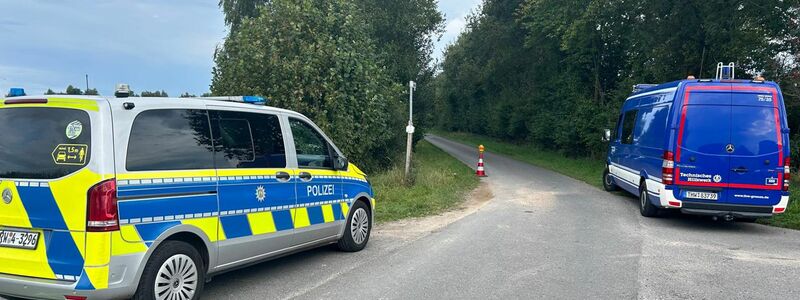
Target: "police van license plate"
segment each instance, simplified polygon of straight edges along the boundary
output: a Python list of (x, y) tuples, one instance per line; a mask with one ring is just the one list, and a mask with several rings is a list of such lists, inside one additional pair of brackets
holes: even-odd
[(699, 199), (704, 200), (718, 200), (718, 194), (714, 192), (704, 192), (690, 191), (686, 191), (685, 196), (687, 198)]
[(6, 247), (28, 249), (35, 249), (38, 243), (39, 236), (39, 232), (29, 232), (6, 230), (0, 230), (0, 247)]

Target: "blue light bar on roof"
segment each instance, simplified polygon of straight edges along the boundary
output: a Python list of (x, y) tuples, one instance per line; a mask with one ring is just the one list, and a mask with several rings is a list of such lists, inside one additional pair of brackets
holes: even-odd
[(256, 96), (243, 96), (242, 99), (243, 102), (248, 103), (266, 103), (266, 99), (262, 97)]
[(8, 95), (8, 97), (13, 97), (24, 96), (26, 95), (24, 89), (22, 88), (10, 88)]

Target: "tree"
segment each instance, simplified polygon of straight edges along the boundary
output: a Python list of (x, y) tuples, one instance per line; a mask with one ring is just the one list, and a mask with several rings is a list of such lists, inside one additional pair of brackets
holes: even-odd
[(94, 88), (89, 88), (91, 89), (87, 89), (84, 94), (87, 95), (95, 95), (95, 96), (99, 95), (99, 92)]
[(65, 93), (68, 95), (83, 95), (83, 92), (78, 88), (74, 87), (71, 85), (69, 85), (66, 89)]
[(182, 94), (181, 93), (180, 98), (193, 98), (197, 97), (196, 95), (188, 93), (189, 92), (186, 92)]
[(140, 97), (169, 97), (167, 93), (163, 90), (159, 91), (153, 91), (155, 92), (147, 91), (142, 91), (140, 95), (142, 96)]
[(290, 109), (304, 113), (333, 138), (349, 158), (367, 168), (384, 167), (401, 148), (403, 121), (402, 87), (392, 81), (390, 75), (381, 65), (381, 56), (370, 35), (370, 31), (352, 0), (315, 1), (311, 0), (274, 0), (261, 6), (257, 17), (244, 19), (236, 31), (232, 31), (221, 48), (217, 52), (211, 90), (214, 95), (261, 95), (272, 99), (271, 105)]
[(43, 94), (48, 95), (54, 95), (56, 94), (53, 90), (48, 88), (46, 92)]

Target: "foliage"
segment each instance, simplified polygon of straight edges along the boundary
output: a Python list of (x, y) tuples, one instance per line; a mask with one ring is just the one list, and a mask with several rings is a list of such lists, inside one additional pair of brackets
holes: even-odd
[[(733, 1), (641, 0), (625, 1), (577, 0), (485, 0), (482, 8), (470, 18), (467, 30), (447, 50), (441, 73), (436, 79), (436, 107), (441, 113), (438, 124), (445, 129), (477, 133), (513, 141), (525, 141), (570, 155), (601, 155), (606, 149), (599, 137), (601, 129), (613, 127), (620, 106), (635, 83), (659, 83), (681, 79), (689, 75), (712, 77), (717, 62), (735, 62), (738, 66), (737, 76), (747, 79), (759, 72), (787, 87), (794, 87), (789, 80), (800, 78), (793, 60), (780, 64), (779, 58), (797, 53), (798, 45), (797, 0)], [(785, 93), (789, 107), (800, 101), (796, 94)], [(796, 132), (800, 124), (793, 124), (792, 129)]]
[(87, 89), (84, 93), (84, 95), (92, 95), (96, 96), (100, 94), (99, 93), (96, 88), (89, 88), (91, 89)]
[(74, 87), (71, 85), (69, 85), (66, 89), (65, 94), (68, 95), (83, 95), (83, 94), (82, 90), (76, 87)]
[[(429, 66), (432, 45), (430, 40), (417, 37), (438, 35), (442, 20), (434, 0), (414, 0), (416, 6), (408, 5), (407, 1), (350, 0), (310, 1), (222, 0), (220, 4), (231, 27), (231, 31), (223, 47), (216, 52), (212, 94), (244, 94), (265, 96), (271, 99), (270, 105), (299, 111), (312, 119), (335, 140), (348, 157), (368, 169), (386, 167), (402, 147), (402, 135), (406, 113), (404, 104), (407, 94), (402, 86), (409, 80), (431, 79), (433, 71)], [(407, 11), (389, 11), (384, 4), (394, 8), (406, 7)]]
[(183, 98), (192, 98), (196, 97), (196, 95), (188, 93), (189, 92), (185, 92), (178, 97)]
[(142, 91), (140, 95), (142, 97), (169, 97), (169, 95), (163, 90), (159, 91), (153, 91), (155, 92), (147, 91)]
[(479, 182), (473, 170), (451, 156), (426, 141), (417, 144), (413, 169), (416, 184), (412, 186), (397, 183), (403, 181), (404, 175), (404, 166), (398, 164), (395, 168), (375, 174), (369, 177), (376, 192), (377, 206), (375, 218), (379, 222), (401, 219), (411, 217), (418, 217), (435, 214), (454, 207), (464, 200), (468, 192), (476, 188)]

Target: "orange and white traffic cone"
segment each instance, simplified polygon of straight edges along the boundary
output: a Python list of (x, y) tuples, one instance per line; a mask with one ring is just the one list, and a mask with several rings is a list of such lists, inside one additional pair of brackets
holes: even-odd
[(484, 160), (483, 162), (484, 156), (484, 147), (483, 145), (479, 145), (479, 158), (477, 167), (476, 174), (479, 177), (487, 177), (487, 176), (484, 169)]

